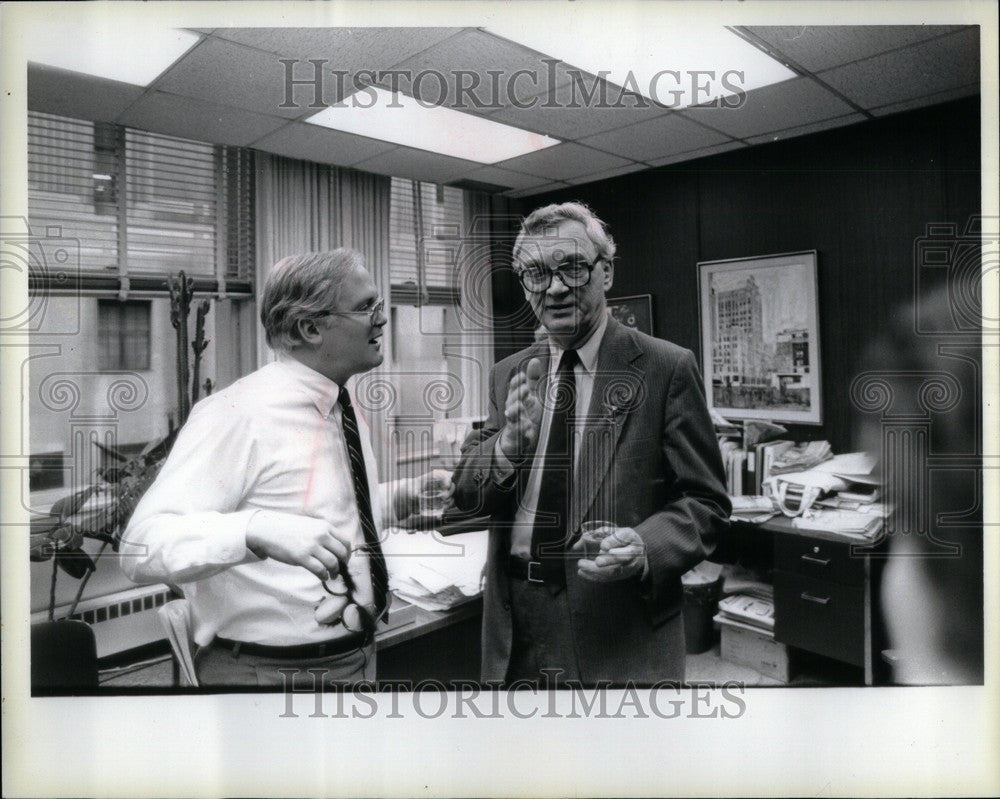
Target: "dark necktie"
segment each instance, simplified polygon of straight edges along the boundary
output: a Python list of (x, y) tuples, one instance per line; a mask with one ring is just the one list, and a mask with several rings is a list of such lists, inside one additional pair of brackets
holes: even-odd
[(369, 561), (376, 609), (376, 617), (380, 617), (388, 605), (388, 573), (373, 516), (366, 469), (356, 418), (347, 387), (341, 388), (338, 402), (342, 412), (342, 426), (350, 462), (357, 506)]
[(544, 402), (550, 409), (551, 419), (537, 504), (531, 547), (532, 559), (543, 563), (543, 570), (550, 579), (564, 577), (563, 562), (564, 552), (569, 533), (567, 529), (574, 460), (573, 431), (576, 401), (574, 366), (580, 361), (576, 350), (565, 350), (562, 356), (556, 374), (554, 389), (547, 392)]

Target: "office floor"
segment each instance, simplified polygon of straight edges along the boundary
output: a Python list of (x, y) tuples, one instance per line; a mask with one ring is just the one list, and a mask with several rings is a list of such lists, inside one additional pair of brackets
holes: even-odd
[[(712, 649), (700, 654), (688, 655), (686, 663), (687, 679), (691, 683), (720, 685), (727, 682), (736, 682), (748, 687), (813, 687), (837, 685), (856, 685), (855, 675), (850, 669), (820, 658), (800, 659), (799, 666), (793, 670), (793, 677), (787, 684), (761, 674), (751, 668), (724, 660), (720, 656), (718, 642)], [(102, 686), (111, 690), (118, 688), (134, 689), (144, 687), (162, 688), (172, 686), (173, 671), (169, 656), (157, 656), (135, 665), (103, 670), (100, 677)]]

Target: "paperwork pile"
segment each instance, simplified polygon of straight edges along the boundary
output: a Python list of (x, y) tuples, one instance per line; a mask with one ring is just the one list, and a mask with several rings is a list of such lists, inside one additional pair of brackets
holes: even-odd
[(775, 457), (770, 470), (771, 475), (794, 473), (809, 470), (832, 457), (831, 445), (826, 441), (811, 441), (797, 444), (784, 450), (781, 454)]
[(746, 626), (767, 632), (773, 633), (774, 625), (774, 604), (772, 599), (767, 599), (757, 596), (739, 594), (726, 597), (719, 602), (719, 616), (716, 620), (725, 620), (731, 623)]
[(731, 520), (761, 523), (779, 515), (780, 511), (771, 497), (748, 495), (730, 496), (732, 507)]
[(806, 512), (803, 516), (793, 519), (792, 523), (796, 528), (809, 531), (825, 532), (848, 538), (864, 541), (875, 541), (883, 527), (884, 520), (881, 515), (851, 510), (827, 509), (814, 509)]
[(389, 528), (382, 543), (389, 574), (389, 585), (394, 594), (403, 600), (426, 610), (445, 610), (469, 601), (481, 593), (482, 570), (485, 564), (487, 548), (487, 530), (442, 537), (434, 530), (412, 532), (398, 528)]

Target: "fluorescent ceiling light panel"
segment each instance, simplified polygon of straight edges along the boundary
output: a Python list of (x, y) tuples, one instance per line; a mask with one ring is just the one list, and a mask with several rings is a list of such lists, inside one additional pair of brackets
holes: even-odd
[(367, 87), (305, 120), (310, 123), (337, 130), (484, 164), (491, 164), (544, 149), (559, 143), (557, 139), (440, 106), (427, 106), (408, 96), (372, 86)]
[(38, 27), (29, 34), (26, 50), (27, 61), (139, 86), (147, 86), (151, 83), (201, 39), (200, 35), (185, 30), (155, 28), (123, 20), (111, 22), (103, 26), (77, 25), (55, 22)]
[[(734, 33), (722, 27), (686, 26), (662, 20), (662, 7), (651, 4), (660, 14), (640, 13), (643, 9), (623, 4), (621, 14), (596, 15), (585, 13), (567, 15), (557, 24), (531, 24), (523, 18), (514, 23), (499, 23), (488, 26), (487, 30), (591, 74), (601, 76), (615, 85), (634, 91), (671, 108), (682, 108), (733, 95), (740, 89), (747, 91), (794, 78), (796, 74)], [(619, 92), (611, 91), (608, 100), (611, 104), (618, 100)], [(538, 86), (547, 86), (546, 76), (539, 76)], [(593, 81), (584, 78), (583, 86), (589, 91)]]

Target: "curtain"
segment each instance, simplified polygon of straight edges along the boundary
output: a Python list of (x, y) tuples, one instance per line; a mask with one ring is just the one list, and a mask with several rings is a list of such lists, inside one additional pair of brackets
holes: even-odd
[[(258, 301), (268, 273), (275, 263), (289, 255), (348, 247), (361, 251), (379, 293), (388, 300), (390, 295), (389, 250), (390, 178), (340, 167), (286, 158), (266, 153), (256, 153), (256, 250), (257, 256), (255, 289)], [(374, 434), (373, 443), (382, 480), (388, 472), (388, 440), (380, 431), (386, 431), (385, 410), (376, 402), (366, 402), (356, 401), (359, 414), (365, 415)], [(258, 315), (258, 367), (274, 359), (274, 354), (267, 346)], [(372, 390), (385, 384), (385, 365), (373, 371), (366, 385)], [(382, 338), (386, 365), (392, 360), (390, 335)]]
[(459, 251), (459, 312), (463, 334), (460, 367), (462, 383), (466, 391), (461, 414), (467, 417), (485, 414), (489, 394), (489, 371), (493, 363), (493, 316), (492, 273), (495, 268), (502, 268), (495, 260), (495, 238), (491, 215), (491, 197), (483, 192), (464, 191), (463, 245)]

